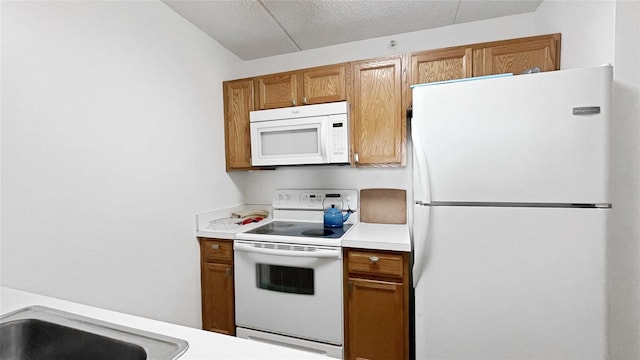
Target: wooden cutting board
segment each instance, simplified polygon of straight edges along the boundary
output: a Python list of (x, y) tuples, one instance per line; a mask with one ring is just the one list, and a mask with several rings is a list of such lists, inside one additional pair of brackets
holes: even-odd
[(360, 189), (360, 221), (367, 223), (402, 224), (407, 222), (406, 190), (400, 189)]

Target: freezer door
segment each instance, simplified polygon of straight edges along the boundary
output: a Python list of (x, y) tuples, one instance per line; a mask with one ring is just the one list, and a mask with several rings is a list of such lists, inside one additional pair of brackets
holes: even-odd
[(416, 152), (424, 152), (426, 164), (419, 169), (424, 173), (428, 169), (428, 179), (422, 175), (422, 182), (429, 181), (430, 201), (549, 203), (609, 203), (608, 187), (610, 106), (612, 73), (611, 65), (593, 68), (577, 69), (428, 86), (414, 87), (413, 94), (412, 138), (417, 145)]
[(605, 235), (608, 210), (593, 209), (488, 208), (472, 207), (432, 207), (428, 243), (416, 246), (424, 251), (414, 255), (425, 258), (415, 293), (416, 359), (604, 359), (605, 353)]

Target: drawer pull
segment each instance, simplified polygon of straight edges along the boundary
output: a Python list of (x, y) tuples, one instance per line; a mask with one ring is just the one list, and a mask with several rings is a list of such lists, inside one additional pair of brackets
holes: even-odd
[(219, 244), (212, 244), (211, 247), (211, 249), (215, 250), (219, 250), (220, 247)]
[(375, 256), (369, 256), (369, 258), (370, 262), (374, 263), (374, 264), (378, 262), (380, 259), (379, 257)]

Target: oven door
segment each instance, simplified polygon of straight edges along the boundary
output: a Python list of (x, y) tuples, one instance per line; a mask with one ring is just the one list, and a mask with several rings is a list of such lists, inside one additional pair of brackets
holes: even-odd
[(236, 325), (241, 327), (333, 344), (341, 346), (343, 337), (342, 292), (342, 257), (340, 248), (244, 241), (234, 240), (234, 250)]
[(252, 166), (294, 165), (299, 164), (317, 164), (328, 163), (327, 148), (327, 128), (328, 116), (317, 116), (313, 117), (255, 122), (250, 122)]

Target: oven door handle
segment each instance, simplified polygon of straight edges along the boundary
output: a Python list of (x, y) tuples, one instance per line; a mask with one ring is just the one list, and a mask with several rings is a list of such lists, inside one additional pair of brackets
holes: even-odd
[(268, 249), (256, 247), (249, 244), (243, 243), (234, 242), (234, 250), (264, 254), (273, 255), (283, 256), (300, 257), (323, 258), (331, 258), (340, 259), (342, 258), (340, 249), (332, 250), (302, 251), (296, 250)]

